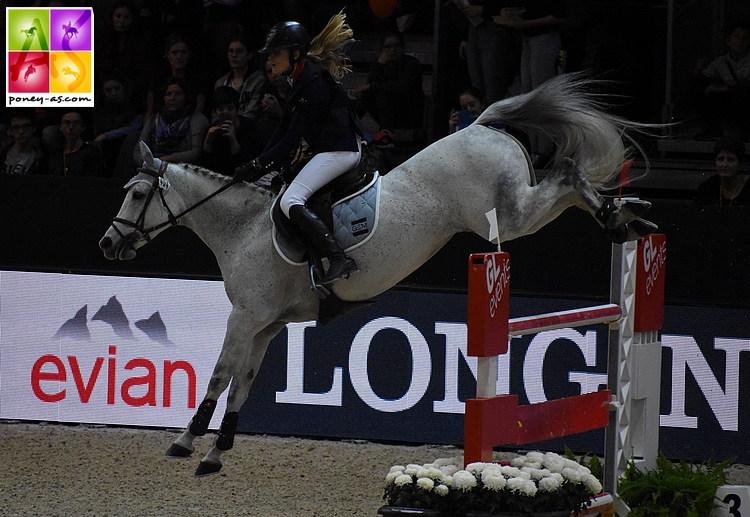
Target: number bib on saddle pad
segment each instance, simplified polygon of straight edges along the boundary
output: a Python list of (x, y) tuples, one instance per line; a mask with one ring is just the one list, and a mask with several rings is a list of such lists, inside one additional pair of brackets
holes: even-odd
[[(373, 234), (377, 226), (380, 197), (380, 184), (381, 176), (376, 172), (372, 180), (365, 186), (357, 192), (338, 201), (332, 206), (333, 224), (333, 233), (337, 241), (347, 252), (364, 244)], [(307, 265), (306, 248), (297, 241), (286, 237), (275, 226), (272, 235), (274, 247), (283, 259), (294, 265)], [(280, 194), (271, 209), (271, 214), (282, 196)]]

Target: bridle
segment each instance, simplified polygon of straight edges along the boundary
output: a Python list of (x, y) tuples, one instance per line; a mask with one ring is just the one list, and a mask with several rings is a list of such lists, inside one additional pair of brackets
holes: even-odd
[[(127, 184), (129, 185), (142, 181), (149, 183), (150, 187), (142, 209), (136, 220), (132, 221), (117, 217), (113, 218), (111, 226), (125, 242), (133, 242), (137, 234), (147, 242), (151, 242), (151, 235), (165, 227), (178, 225), (178, 220), (185, 215), (234, 185), (236, 181), (231, 181), (176, 215), (167, 204), (164, 192), (170, 188), (169, 181), (163, 176), (169, 162), (161, 162), (158, 171), (153, 171), (147, 168), (143, 167), (137, 169), (138, 174)], [(146, 212), (151, 202), (157, 193), (168, 215), (168, 219), (149, 228), (145, 227)], [(114, 223), (118, 223), (126, 227), (130, 227), (135, 230), (126, 236)], [(149, 175), (152, 179), (137, 179), (141, 175)]]

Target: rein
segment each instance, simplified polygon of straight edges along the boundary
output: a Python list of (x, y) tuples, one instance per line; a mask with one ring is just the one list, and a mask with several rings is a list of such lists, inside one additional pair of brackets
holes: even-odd
[[(231, 181), (192, 205), (176, 215), (171, 210), (166, 201), (164, 194), (164, 190), (170, 186), (163, 176), (164, 172), (169, 162), (163, 162), (157, 172), (144, 168), (138, 168), (137, 172), (149, 175), (154, 178), (142, 210), (135, 222), (116, 217), (113, 220), (112, 226), (119, 235), (127, 241), (132, 240), (133, 235), (137, 232), (149, 243), (151, 239), (151, 234), (169, 225), (176, 226), (180, 218), (199, 207), (208, 201), (226, 190), (235, 184), (235, 181)], [(168, 219), (147, 229), (144, 225), (146, 211), (156, 192), (158, 192), (163, 206), (168, 214)], [(117, 223), (134, 228), (136, 231), (126, 236), (113, 223)]]

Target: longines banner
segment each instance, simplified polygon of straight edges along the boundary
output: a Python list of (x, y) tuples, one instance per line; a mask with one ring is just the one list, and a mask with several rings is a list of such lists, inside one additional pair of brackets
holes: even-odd
[[(39, 421), (84, 422), (144, 426), (185, 427), (203, 396), (221, 345), (230, 307), (221, 282), (70, 275), (0, 271), (0, 418)], [(241, 414), (239, 430), (245, 432), (445, 444), (462, 444), (464, 400), (475, 395), (476, 358), (467, 357), (466, 295), (391, 290), (377, 298), (377, 303), (325, 327), (309, 322), (290, 324), (272, 343)], [(701, 460), (712, 455), (750, 462), (750, 376), (747, 371), (750, 348), (750, 310), (666, 306), (663, 340), (660, 447), (668, 456)], [(497, 393), (517, 393), (520, 403), (532, 403), (595, 391), (606, 384), (607, 327), (599, 326), (563, 329), (512, 339), (508, 354), (500, 356)], [(511, 297), (511, 318), (596, 304), (574, 301)], [(599, 430), (537, 445), (555, 450), (567, 445), (580, 452), (602, 452), (604, 431)], [(211, 426), (217, 428), (223, 411), (223, 396)]]

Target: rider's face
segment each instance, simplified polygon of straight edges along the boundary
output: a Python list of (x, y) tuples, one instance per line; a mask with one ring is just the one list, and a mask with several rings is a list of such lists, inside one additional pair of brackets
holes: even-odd
[(133, 21), (133, 16), (130, 10), (126, 7), (120, 7), (115, 9), (112, 16), (112, 21), (114, 30), (118, 32), (127, 32), (131, 28)]
[[(283, 49), (279, 51), (269, 54), (268, 61), (270, 63), (272, 71), (276, 74), (281, 75), (290, 74), (292, 67), (290, 52), (288, 49)], [(295, 51), (295, 57), (298, 57), (300, 51)]]

